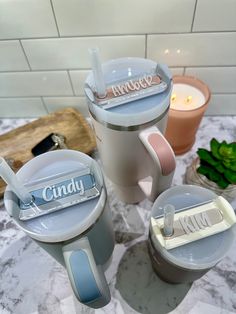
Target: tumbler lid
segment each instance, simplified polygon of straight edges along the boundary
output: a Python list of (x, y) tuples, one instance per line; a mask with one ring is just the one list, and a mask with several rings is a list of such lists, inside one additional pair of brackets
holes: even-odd
[[(220, 233), (177, 247), (173, 249), (167, 250), (163, 247), (160, 244), (152, 234), (153, 234), (152, 226), (150, 224), (150, 231), (151, 239), (157, 251), (167, 260), (175, 264), (175, 265), (189, 269), (206, 269), (212, 267), (224, 257), (233, 242), (235, 237), (236, 227), (235, 225), (229, 229)], [(218, 197), (215, 193), (202, 187), (190, 185), (182, 185), (180, 186), (176, 186), (169, 189), (162, 193), (156, 200), (153, 206), (151, 216), (154, 217), (163, 214), (163, 207), (168, 204), (173, 204), (177, 210), (182, 208), (198, 204), (202, 202), (209, 201)]]
[[(36, 210), (37, 205), (32, 209), (22, 209), (22, 204), (19, 203), (14, 193), (12, 193), (8, 187), (4, 197), (6, 208), (20, 228), (22, 229), (33, 238), (45, 242), (56, 242), (65, 241), (79, 235), (84, 232), (95, 223), (101, 214), (105, 205), (106, 197), (102, 174), (99, 166), (92, 158), (80, 152), (69, 150), (59, 150), (46, 153), (38, 156), (27, 163), (18, 171), (17, 175), (22, 182), (27, 186), (33, 188), (33, 194), (36, 199), (37, 197), (38, 207), (43, 214), (44, 209), (47, 213), (28, 220), (22, 220), (22, 214), (28, 210)], [(45, 202), (42, 191), (45, 192), (46, 199), (51, 201)], [(55, 207), (63, 205), (55, 212)], [(62, 190), (61, 182), (62, 178), (64, 186)], [(83, 187), (83, 193), (79, 193)], [(65, 193), (64, 198), (62, 193)]]
[(107, 93), (104, 99), (97, 97), (95, 89), (94, 79), (92, 72), (87, 77), (85, 85), (85, 93), (87, 97), (91, 114), (99, 121), (121, 126), (129, 126), (142, 124), (163, 116), (169, 107), (169, 102), (172, 85), (172, 76), (167, 66), (150, 60), (139, 58), (122, 58), (108, 61), (102, 65), (102, 67)]

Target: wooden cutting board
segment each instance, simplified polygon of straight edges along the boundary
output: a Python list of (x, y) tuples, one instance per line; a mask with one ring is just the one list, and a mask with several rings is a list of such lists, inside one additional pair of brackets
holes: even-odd
[[(12, 168), (16, 171), (26, 162), (34, 157), (31, 152), (31, 149), (38, 143), (51, 133), (58, 133), (62, 135), (66, 138), (65, 143), (69, 149), (77, 150), (89, 154), (96, 148), (96, 142), (92, 130), (80, 112), (73, 108), (67, 108), (42, 117), (32, 122), (20, 127), (0, 136), (0, 156), (9, 159), (13, 162)], [(0, 198), (3, 194), (5, 189), (5, 183), (0, 178)]]

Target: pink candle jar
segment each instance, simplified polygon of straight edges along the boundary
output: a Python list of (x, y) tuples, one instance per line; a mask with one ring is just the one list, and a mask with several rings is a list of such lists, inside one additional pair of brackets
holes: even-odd
[(207, 85), (195, 77), (185, 76), (173, 76), (173, 88), (166, 132), (165, 136), (172, 147), (176, 155), (182, 154), (190, 150), (195, 141), (195, 136), (200, 123), (209, 102), (211, 94)]

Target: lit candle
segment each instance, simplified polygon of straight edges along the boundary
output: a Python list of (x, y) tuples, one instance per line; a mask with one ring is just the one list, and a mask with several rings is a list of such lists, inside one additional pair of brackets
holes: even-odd
[(190, 85), (177, 83), (178, 84), (174, 84), (172, 93), (171, 102), (170, 108), (178, 110), (191, 110), (200, 107), (205, 104), (206, 100), (206, 99), (203, 93), (198, 89)]
[(210, 92), (206, 84), (199, 80), (193, 77), (183, 76), (174, 76), (173, 81), (173, 88), (166, 132), (165, 135), (176, 154), (181, 154), (187, 152), (193, 145), (195, 141), (195, 136), (203, 115), (207, 107), (210, 97)]

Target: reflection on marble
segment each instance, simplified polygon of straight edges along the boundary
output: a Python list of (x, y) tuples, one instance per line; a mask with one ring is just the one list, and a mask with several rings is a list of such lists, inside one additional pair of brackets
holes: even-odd
[[(217, 314), (236, 313), (236, 241), (227, 256), (215, 267), (204, 276), (191, 285), (171, 285), (160, 280), (153, 271), (149, 260), (146, 245), (150, 212), (152, 203), (147, 200), (142, 201), (137, 205), (126, 205), (117, 199), (110, 184), (107, 179), (109, 201), (113, 217), (114, 227), (116, 235), (116, 244), (111, 265), (105, 273), (110, 287), (112, 298), (111, 302), (102, 309), (94, 310), (80, 304), (74, 300), (71, 288), (65, 270), (45, 252), (12, 223), (3, 206), (0, 209), (0, 314), (7, 314), (11, 313), (18, 314), (73, 314), (77, 313), (106, 314), (163, 313), (184, 314), (188, 313), (193, 314)], [(209, 140), (214, 136), (219, 140), (226, 140), (231, 141), (235, 140), (236, 130), (236, 117), (205, 117), (201, 123), (201, 127), (197, 135), (197, 140), (191, 151), (184, 155), (177, 158), (177, 169), (174, 179), (173, 185), (181, 184), (184, 176), (186, 166), (190, 164), (198, 147), (208, 147)], [(28, 121), (23, 119), (0, 120), (0, 132), (3, 133)]]

